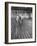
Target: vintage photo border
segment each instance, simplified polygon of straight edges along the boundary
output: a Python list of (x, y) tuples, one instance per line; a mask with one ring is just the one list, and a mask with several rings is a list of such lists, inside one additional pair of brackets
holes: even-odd
[[(36, 42), (36, 4), (34, 3), (27, 3), (15, 2), (5, 2), (5, 44), (12, 44), (23, 43), (32, 43)], [(8, 43), (8, 5), (9, 3), (18, 4), (26, 4), (35, 5), (35, 41), (25, 42), (18, 42), (12, 43)]]

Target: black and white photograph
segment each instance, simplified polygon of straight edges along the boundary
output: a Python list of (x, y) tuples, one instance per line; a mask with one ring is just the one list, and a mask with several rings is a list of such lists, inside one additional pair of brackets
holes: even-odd
[(11, 7), (11, 39), (23, 39), (32, 38), (32, 7)]
[[(22, 42), (35, 42), (35, 32), (37, 31), (35, 30), (35, 23), (37, 22), (35, 21), (35, 16), (37, 15), (35, 13), (36, 10), (35, 10), (35, 4), (32, 3), (32, 4), (27, 4), (27, 3), (25, 3), (23, 4), (23, 3), (8, 3), (8, 5), (6, 5), (6, 15), (7, 15), (6, 21), (7, 23), (6, 23), (6, 27), (9, 27), (5, 29), (9, 29), (6, 31), (6, 38), (8, 43), (22, 43)], [(8, 8), (7, 8), (8, 7)], [(8, 11), (7, 10), (8, 10)], [(8, 12), (8, 13), (7, 13)], [(8, 20), (7, 19), (8, 19)], [(7, 33), (8, 32), (8, 33)]]

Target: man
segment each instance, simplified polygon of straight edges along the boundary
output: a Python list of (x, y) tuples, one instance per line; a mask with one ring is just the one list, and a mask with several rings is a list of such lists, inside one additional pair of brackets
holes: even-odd
[(23, 21), (22, 17), (21, 16), (17, 16), (16, 21), (20, 26), (22, 25)]

